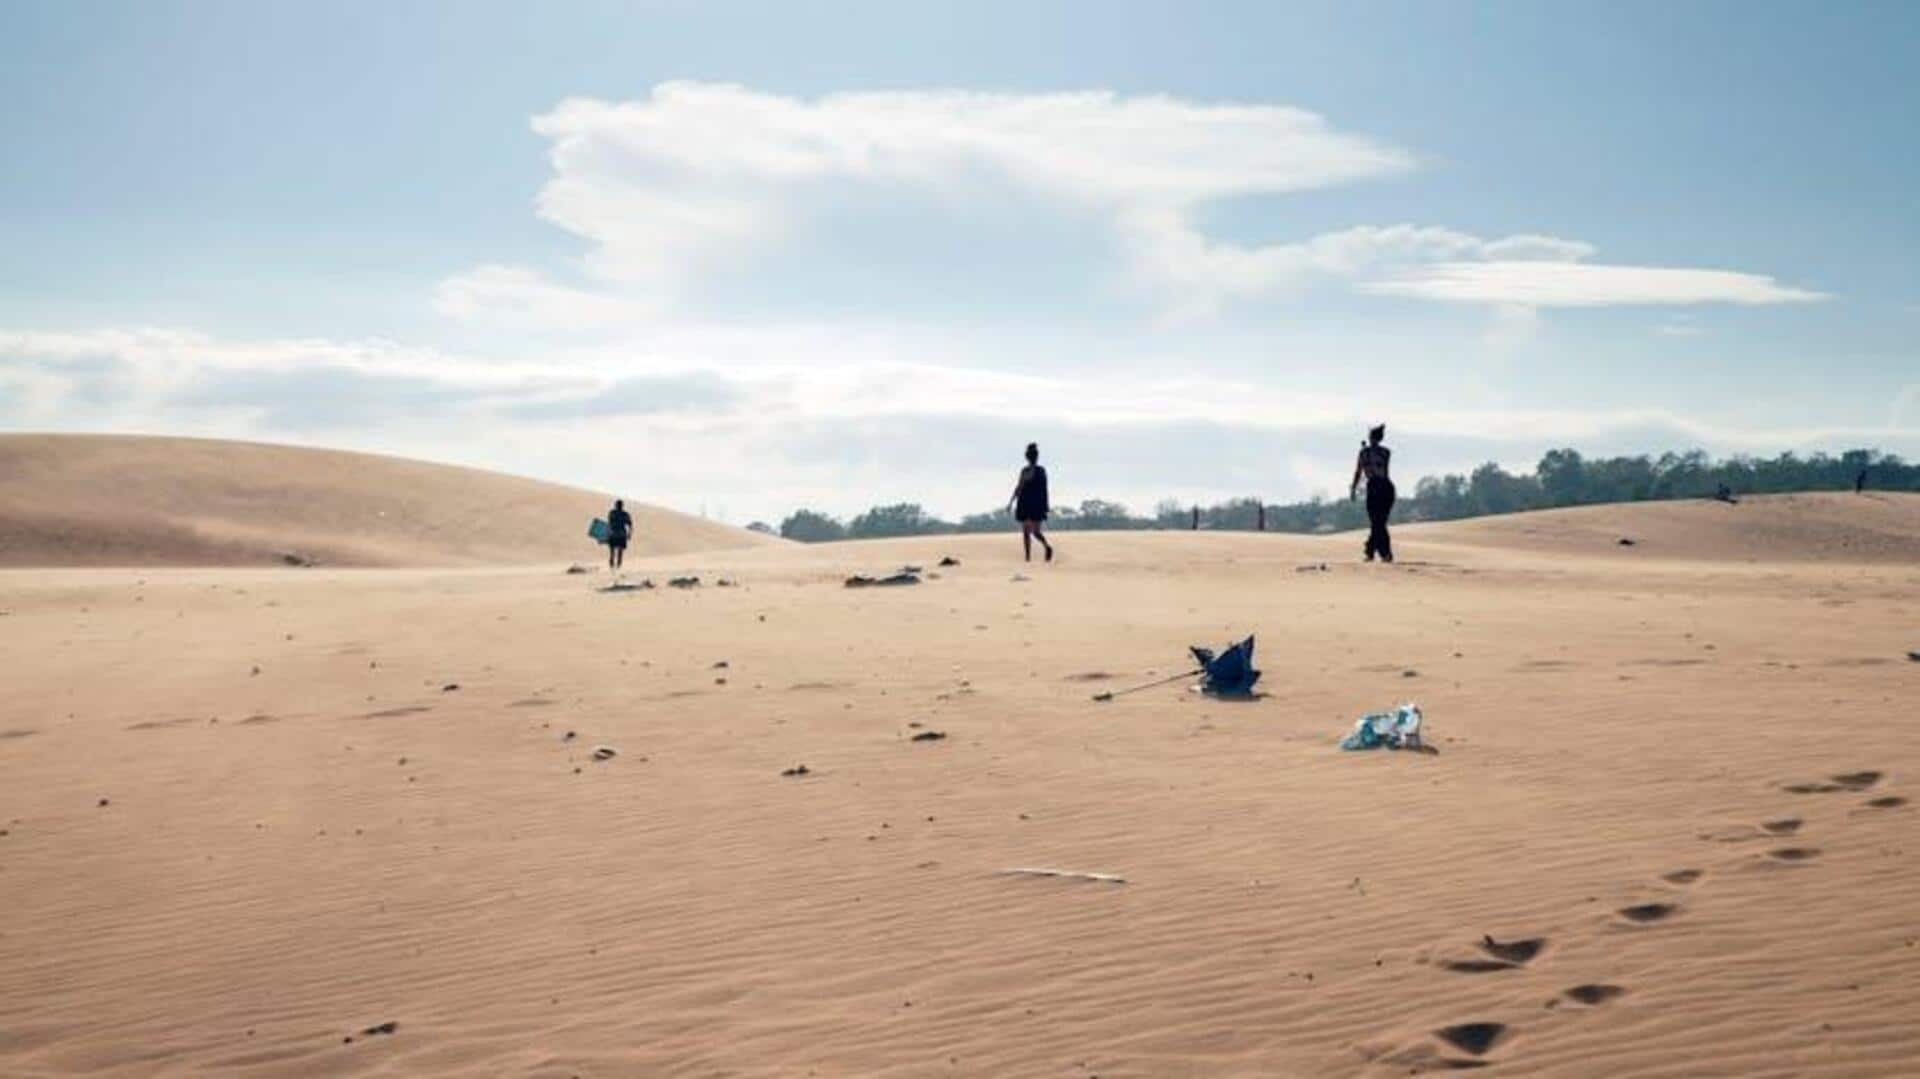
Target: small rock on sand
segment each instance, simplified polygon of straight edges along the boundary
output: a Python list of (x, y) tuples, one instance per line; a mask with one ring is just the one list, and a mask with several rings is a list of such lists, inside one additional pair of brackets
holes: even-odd
[(605, 745), (600, 745), (593, 748), (591, 752), (592, 758), (597, 761), (603, 761), (612, 759), (618, 755), (618, 751), (613, 747)]
[(884, 577), (876, 577), (859, 574), (852, 575), (845, 579), (845, 588), (884, 587), (916, 585), (922, 582), (916, 572), (901, 571)]
[(784, 777), (803, 777), (810, 774), (810, 769), (805, 764), (800, 764), (784, 770), (781, 774)]
[(911, 740), (917, 742), (937, 741), (946, 739), (947, 735), (943, 731), (933, 730), (923, 730), (913, 735)]

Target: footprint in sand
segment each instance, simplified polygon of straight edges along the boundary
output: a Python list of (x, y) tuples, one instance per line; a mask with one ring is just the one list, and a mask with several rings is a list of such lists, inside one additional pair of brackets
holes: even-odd
[(430, 706), (405, 706), (365, 713), (360, 717), (365, 719), (392, 718), (428, 712), (432, 710)]
[(1450, 972), (1471, 974), (1488, 973), (1517, 969), (1517, 964), (1496, 960), (1471, 959), (1467, 960), (1445, 960), (1440, 963), (1441, 968)]
[(1596, 1006), (1609, 1002), (1625, 994), (1627, 990), (1622, 986), (1600, 983), (1591, 983), (1572, 987), (1562, 992), (1565, 997), (1583, 1005)]
[(1784, 818), (1761, 823), (1761, 828), (1769, 834), (1780, 836), (1795, 834), (1801, 827), (1804, 822), (1798, 818)]
[(1643, 925), (1656, 923), (1664, 920), (1674, 914), (1679, 909), (1677, 904), (1658, 902), (1651, 902), (1621, 908), (1616, 912), (1622, 917), (1633, 923)]
[(1456, 1049), (1476, 1057), (1483, 1056), (1506, 1037), (1508, 1028), (1505, 1024), (1481, 1021), (1458, 1024), (1442, 1028), (1434, 1032), (1435, 1037)]
[(1782, 788), (1789, 793), (1802, 794), (1829, 793), (1844, 791), (1862, 791), (1872, 788), (1884, 777), (1882, 772), (1871, 770), (1858, 771), (1833, 775), (1823, 782), (1802, 782), (1786, 785)]
[(1871, 808), (1880, 809), (1898, 808), (1907, 804), (1907, 798), (1896, 796), (1885, 796), (1869, 800), (1865, 805)]
[(1547, 944), (1546, 938), (1527, 938), (1499, 942), (1489, 935), (1484, 935), (1478, 946), (1490, 959), (1443, 960), (1438, 965), (1443, 969), (1455, 973), (1478, 974), (1517, 969), (1530, 961), (1543, 951)]
[(1489, 935), (1485, 935), (1479, 945), (1482, 950), (1493, 957), (1515, 964), (1525, 964), (1537, 956), (1545, 948), (1547, 941), (1543, 938), (1529, 938), (1499, 942)]
[(1661, 878), (1665, 882), (1676, 885), (1690, 885), (1701, 879), (1704, 875), (1704, 871), (1696, 868), (1685, 868), (1663, 874)]
[(36, 729), (19, 728), (0, 731), (0, 740), (9, 740), (25, 738), (38, 733)]
[(1866, 790), (1876, 785), (1883, 777), (1883, 772), (1867, 770), (1837, 775), (1829, 777), (1833, 782), (1847, 789), (1854, 790)]
[(147, 730), (164, 729), (182, 726), (196, 722), (193, 717), (180, 717), (171, 719), (142, 721), (128, 725), (125, 729), (130, 730)]
[(1795, 863), (1810, 861), (1820, 856), (1821, 851), (1816, 848), (1793, 847), (1776, 849), (1768, 852), (1768, 856), (1780, 862)]

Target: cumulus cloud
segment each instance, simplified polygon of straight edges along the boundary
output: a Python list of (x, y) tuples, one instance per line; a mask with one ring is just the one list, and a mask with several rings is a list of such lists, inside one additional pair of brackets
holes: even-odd
[(1814, 302), (1829, 298), (1823, 293), (1781, 285), (1768, 276), (1730, 271), (1511, 259), (1474, 262), (1448, 262), (1399, 270), (1387, 278), (1361, 285), (1368, 292), (1458, 303), (1518, 305), (1536, 308), (1714, 304), (1757, 305)]
[[(1195, 222), (1211, 203), (1250, 196), (1274, 196), (1406, 173), (1417, 165), (1413, 152), (1332, 125), (1314, 113), (1278, 104), (1214, 103), (1102, 92), (1016, 94), (939, 90), (845, 93), (804, 99), (727, 84), (667, 81), (637, 101), (569, 98), (533, 120), (533, 130), (550, 141), (551, 176), (536, 198), (539, 216), (588, 243), (568, 282), (524, 266), (482, 265), (444, 281), (435, 306), (450, 317), (524, 329), (625, 327), (684, 307), (707, 280), (751, 267), (783, 250), (803, 249), (812, 273), (788, 274), (783, 291), (805, 291), (842, 258), (882, 278), (889, 267), (858, 263), (873, 254), (846, 234), (862, 227), (893, 231), (904, 206), (915, 224), (887, 255), (913, 251), (938, 266), (979, 258), (982, 280), (1010, 256), (981, 251), (982, 241), (1028, 246), (1012, 258), (1065, 260), (1050, 285), (1087, 294), (1127, 285), (1163, 318), (1213, 314), (1229, 303), (1282, 296), (1322, 281), (1354, 282), (1367, 294), (1530, 307), (1795, 302), (1822, 298), (1762, 276), (1724, 271), (1590, 264), (1595, 248), (1584, 241), (1531, 233), (1485, 239), (1448, 228), (1410, 224), (1360, 225), (1286, 242), (1252, 246), (1209, 234)], [(1090, 250), (1045, 250), (1044, 228), (964, 227), (1030, 210), (1034, 199), (1050, 209), (1035, 221), (1086, 221), (1106, 238)], [(953, 248), (926, 255), (943, 237)]]
[(1162, 286), (1181, 303), (1176, 313), (1211, 312), (1224, 300), (1274, 293), (1324, 278), (1363, 280), (1404, 266), (1472, 259), (1570, 260), (1584, 258), (1593, 252), (1591, 245), (1549, 236), (1525, 234), (1490, 240), (1448, 228), (1407, 224), (1356, 227), (1318, 235), (1304, 241), (1249, 247), (1205, 239), (1175, 214), (1132, 213), (1123, 224), (1136, 250), (1135, 274), (1146, 283)]
[[(1312, 189), (1405, 171), (1414, 165), (1410, 152), (1337, 129), (1312, 112), (1280, 105), (1199, 103), (1163, 96), (1126, 97), (1107, 92), (1001, 94), (946, 90), (834, 94), (807, 100), (722, 84), (668, 82), (638, 102), (568, 99), (533, 121), (534, 130), (550, 140), (553, 174), (536, 199), (539, 216), (591, 244), (580, 267), (599, 293), (657, 306), (697, 274), (775, 246), (817, 211), (824, 192), (852, 190), (867, 198), (925, 197), (957, 212), (990, 212), (993, 192), (1021, 191), (1103, 218), (1124, 242), (1138, 279), (1229, 292), (1244, 289), (1250, 277), (1284, 273), (1296, 257), (1279, 253), (1247, 260), (1228, 250), (1212, 250), (1190, 223), (1194, 209), (1210, 200)], [(565, 324), (630, 314), (521, 268), (487, 265), (443, 285), (438, 307), (456, 318), (516, 317)]]

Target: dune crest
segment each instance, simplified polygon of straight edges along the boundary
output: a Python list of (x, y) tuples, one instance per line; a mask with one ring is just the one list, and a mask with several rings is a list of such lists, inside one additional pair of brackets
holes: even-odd
[[(285, 564), (290, 557), (333, 566), (444, 566), (527, 563), (592, 558), (596, 550), (584, 536), (586, 522), (608, 506), (608, 495), (514, 476), (386, 456), (244, 442), (163, 437), (25, 434), (0, 436), (0, 566), (251, 566)], [(779, 542), (752, 532), (635, 502), (637, 534), (632, 555), (647, 555), (741, 548)]]
[(1704, 499), (1618, 503), (1533, 511), (1395, 528), (1396, 538), (1404, 532), (1408, 543), (1438, 543), (1555, 555), (1619, 554), (1623, 557), (1747, 562), (1920, 563), (1920, 494), (1909, 492), (1845, 492), (1823, 491), (1746, 497), (1733, 504)]

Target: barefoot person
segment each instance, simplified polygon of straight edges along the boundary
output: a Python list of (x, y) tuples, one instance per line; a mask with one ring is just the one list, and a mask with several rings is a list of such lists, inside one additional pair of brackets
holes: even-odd
[(1029, 443), (1024, 453), (1028, 464), (1021, 470), (1010, 501), (1014, 516), (1022, 524), (1023, 546), (1026, 561), (1031, 562), (1031, 546), (1037, 538), (1045, 550), (1045, 559), (1050, 562), (1055, 552), (1041, 530), (1050, 510), (1046, 469), (1038, 463), (1039, 452), (1036, 443)]
[(1366, 507), (1371, 529), (1364, 548), (1366, 561), (1371, 562), (1378, 556), (1383, 562), (1390, 563), (1394, 560), (1387, 525), (1388, 518), (1396, 497), (1396, 490), (1389, 476), (1391, 450), (1383, 445), (1385, 424), (1373, 427), (1369, 432), (1368, 440), (1360, 449), (1350, 489), (1350, 499), (1354, 497), (1363, 476), (1367, 480)]
[(623, 500), (616, 500), (608, 516), (608, 529), (609, 569), (616, 572), (622, 567), (624, 554), (633, 530), (633, 521), (629, 512), (625, 510)]

